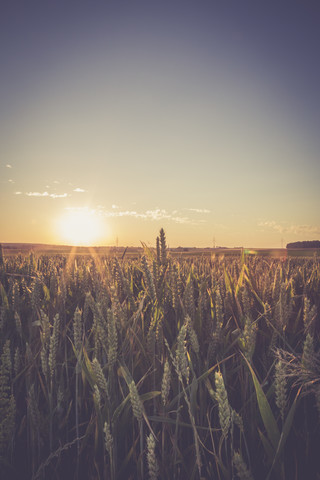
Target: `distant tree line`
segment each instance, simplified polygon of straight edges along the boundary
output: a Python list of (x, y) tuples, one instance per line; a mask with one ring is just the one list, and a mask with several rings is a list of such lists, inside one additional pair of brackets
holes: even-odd
[(319, 240), (315, 240), (313, 241), (301, 241), (289, 243), (286, 246), (287, 249), (294, 248), (320, 248), (320, 242)]

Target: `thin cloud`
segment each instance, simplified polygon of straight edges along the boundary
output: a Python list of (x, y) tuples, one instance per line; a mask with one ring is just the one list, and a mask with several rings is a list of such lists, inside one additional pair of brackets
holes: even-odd
[(124, 210), (126, 211), (116, 211), (118, 212), (110, 211), (103, 211), (103, 214), (107, 217), (131, 217), (129, 216), (136, 217), (141, 215), (137, 213), (139, 212), (128, 210)]
[(46, 191), (41, 193), (39, 192), (26, 192), (26, 195), (32, 197), (45, 197), (49, 196), (49, 193)]
[(74, 189), (73, 192), (76, 192), (81, 193), (85, 192), (85, 190), (81, 188), (78, 187)]
[(8, 168), (11, 169), (12, 167), (12, 165), (11, 164), (7, 164), (5, 165), (7, 169)]
[(188, 208), (187, 210), (192, 212), (199, 213), (210, 213), (210, 210), (206, 209), (192, 208)]
[(196, 222), (192, 222), (188, 217), (184, 217), (174, 216), (176, 217), (172, 217), (172, 220), (177, 223), (181, 224), (185, 224), (189, 223), (196, 224)]
[(168, 219), (172, 218), (170, 213), (167, 213), (166, 210), (162, 209), (156, 209), (154, 210), (147, 210), (144, 214), (144, 218), (148, 218), (153, 220), (157, 220)]
[(11, 179), (9, 179), (8, 182), (11, 183), (16, 183)]
[(50, 194), (49, 197), (54, 198), (65, 198), (69, 195), (66, 193), (62, 193), (64, 194)]
[(139, 212), (135, 210), (119, 210), (113, 209), (113, 211), (103, 211), (103, 215), (107, 217), (132, 217), (140, 219), (156, 221), (168, 220), (172, 221), (176, 223), (193, 223), (188, 217), (176, 215), (177, 211), (169, 212), (164, 209), (157, 209), (142, 211), (144, 212)]
[(319, 226), (305, 225), (291, 225), (288, 231), (289, 233), (300, 234), (319, 234), (320, 232), (320, 228)]
[(21, 191), (17, 191), (13, 193), (16, 195), (20, 195), (23, 193)]
[[(126, 210), (122, 210), (116, 205), (112, 205), (112, 210), (108, 210), (102, 205), (98, 205), (94, 210), (89, 210), (107, 218), (124, 218), (129, 217), (143, 220), (160, 221), (165, 220), (180, 224), (191, 224), (196, 225), (200, 222), (196, 222), (188, 217), (183, 215), (179, 214), (178, 210), (168, 211), (165, 209), (155, 208), (157, 209), (150, 209), (143, 211), (132, 210), (128, 209)], [(67, 207), (67, 210), (72, 211), (89, 211), (88, 207)]]
[(59, 194), (50, 194), (46, 191), (44, 192), (26, 192), (26, 194), (24, 195), (31, 197), (47, 197), (56, 199), (57, 198), (64, 198), (68, 196), (68, 194), (67, 193)]
[(303, 235), (320, 234), (320, 226), (305, 224), (300, 225), (292, 224), (290, 225), (278, 223), (274, 221), (265, 221), (263, 222), (259, 222), (258, 225), (260, 227), (272, 229), (282, 234)]
[(284, 226), (275, 222), (276, 221), (265, 221), (257, 223), (259, 224), (257, 225), (264, 228), (274, 229), (273, 230), (280, 232), (278, 233), (283, 233), (284, 229)]
[(144, 212), (138, 212), (134, 210), (114, 211), (108, 211), (104, 214), (108, 217), (134, 217), (138, 218), (147, 219), (158, 220), (166, 218), (170, 218), (170, 215), (164, 210), (157, 209), (153, 210), (148, 210)]

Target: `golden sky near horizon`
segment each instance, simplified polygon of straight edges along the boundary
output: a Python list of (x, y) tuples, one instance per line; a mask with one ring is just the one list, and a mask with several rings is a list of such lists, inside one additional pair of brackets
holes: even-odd
[(3, 6), (0, 21), (2, 67), (0, 125), (0, 242), (111, 245), (139, 245), (141, 241), (153, 244), (160, 228), (165, 228), (169, 246), (227, 246), (278, 247), (292, 241), (320, 239), (320, 192), (319, 131), (320, 110), (318, 46), (320, 42), (320, 8), (315, 4), (306, 6), (294, 1), (257, 6), (248, 1), (222, 5), (217, 2), (100, 2), (39, 3), (32, 1), (18, 7), (13, 2)]

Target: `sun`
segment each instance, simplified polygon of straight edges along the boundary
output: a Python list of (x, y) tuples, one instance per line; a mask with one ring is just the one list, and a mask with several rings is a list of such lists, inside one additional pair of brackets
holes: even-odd
[(65, 212), (58, 220), (58, 225), (59, 237), (70, 244), (81, 246), (81, 245), (90, 246), (95, 245), (103, 240), (106, 234), (106, 226), (101, 217), (93, 210), (85, 208), (81, 208), (77, 209), (71, 209)]

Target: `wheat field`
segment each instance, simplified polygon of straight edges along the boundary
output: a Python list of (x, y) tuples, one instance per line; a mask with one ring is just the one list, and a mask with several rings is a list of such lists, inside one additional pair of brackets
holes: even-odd
[(0, 256), (1, 319), (0, 324), (0, 472), (3, 479), (228, 479), (319, 479), (320, 409), (319, 317), (320, 307), (320, 258), (299, 258), (277, 259), (239, 255), (185, 258), (171, 257), (166, 244), (165, 232), (161, 229), (154, 248), (146, 247), (139, 259), (111, 256), (20, 255)]

